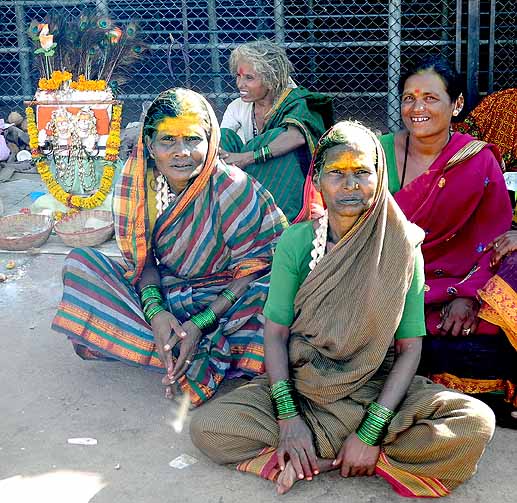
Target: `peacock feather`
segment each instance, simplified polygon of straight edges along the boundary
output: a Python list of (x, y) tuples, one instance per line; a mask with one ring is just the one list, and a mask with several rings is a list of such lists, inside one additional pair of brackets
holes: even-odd
[[(94, 8), (86, 9), (78, 16), (73, 16), (58, 8), (48, 12), (43, 21), (33, 20), (29, 25), (27, 33), (36, 51), (39, 46), (40, 26), (42, 22), (48, 24), (49, 32), (53, 37), (56, 44), (55, 52), (52, 62), (54, 69), (71, 71), (75, 80), (82, 74), (89, 80), (106, 80), (113, 89), (118, 89), (120, 85), (127, 81), (130, 76), (130, 68), (145, 52), (147, 48), (140, 36), (137, 23), (132, 21), (123, 26), (116, 26), (109, 17), (97, 15)], [(45, 74), (44, 58), (36, 53), (35, 64), (41, 75)]]

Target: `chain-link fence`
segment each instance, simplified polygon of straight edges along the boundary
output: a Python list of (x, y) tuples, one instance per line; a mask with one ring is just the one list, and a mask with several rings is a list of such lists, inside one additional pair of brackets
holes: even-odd
[[(477, 43), (480, 91), (485, 92), (516, 85), (516, 0), (492, 0), (477, 2), (470, 0), (341, 0), (207, 0), (156, 0), (152, 2), (140, 0), (24, 1), (0, 1), (1, 22), (0, 31), (0, 112), (21, 107), (22, 99), (29, 99), (35, 90), (38, 76), (32, 69), (32, 52), (26, 32), (31, 19), (42, 20), (50, 9), (56, 9), (62, 16), (78, 16), (87, 6), (107, 15), (116, 23), (137, 20), (149, 49), (133, 69), (131, 78), (124, 86), (120, 97), (125, 101), (125, 120), (135, 120), (139, 116), (142, 102), (153, 98), (159, 91), (172, 86), (186, 86), (207, 95), (220, 117), (227, 103), (237, 96), (233, 78), (227, 69), (230, 50), (240, 43), (259, 38), (267, 38), (285, 46), (295, 71), (294, 78), (297, 83), (310, 89), (335, 95), (336, 118), (354, 117), (382, 130), (397, 128), (399, 120), (399, 100), (397, 85), (400, 73), (409, 62), (427, 55), (440, 53), (449, 58), (462, 70), (466, 69), (473, 45)], [(470, 7), (473, 2), (478, 4), (480, 28), (477, 41), (472, 39)]]

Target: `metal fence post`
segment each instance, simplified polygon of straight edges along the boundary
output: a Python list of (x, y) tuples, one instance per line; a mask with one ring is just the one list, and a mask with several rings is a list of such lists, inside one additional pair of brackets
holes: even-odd
[(185, 64), (185, 87), (190, 89), (191, 87), (190, 55), (189, 38), (188, 13), (188, 9), (187, 0), (182, 0), (181, 4), (182, 18), (183, 49), (184, 58)]
[(108, 0), (97, 0), (95, 1), (96, 5), (96, 10), (98, 15), (103, 16), (108, 16), (109, 12), (108, 4)]
[(389, 130), (393, 131), (399, 128), (400, 121), (398, 83), (400, 77), (401, 35), (401, 0), (390, 0), (388, 14), (388, 45), (387, 49), (388, 53), (387, 84), (387, 125)]
[(467, 91), (466, 102), (467, 112), (473, 109), (479, 99), (479, 66), (480, 32), (480, 0), (468, 0), (468, 11), (467, 64)]
[(494, 68), (495, 46), (495, 37), (496, 15), (496, 0), (490, 0), (490, 10), (489, 33), (489, 46), (488, 69), (488, 93), (492, 93), (494, 88)]
[[(213, 73), (214, 91), (217, 95), (221, 95), (222, 91), (222, 86), (221, 69), (219, 49), (218, 45), (217, 22), (216, 0), (208, 0), (208, 13), (209, 33), (211, 60), (211, 64)], [(216, 98), (216, 107), (219, 111), (222, 107), (222, 102), (221, 98)]]
[(285, 29), (284, 6), (284, 0), (274, 0), (274, 12), (275, 34), (275, 42), (278, 44), (283, 46), (285, 42)]
[(29, 97), (33, 95), (30, 71), (30, 55), (29, 57), (30, 49), (26, 32), (24, 5), (20, 2), (15, 2), (16, 27), (19, 52), (20, 71), (22, 92), (25, 97)]
[(461, 71), (462, 49), (462, 0), (456, 0), (456, 15), (455, 38), (455, 68), (458, 73), (462, 72)]

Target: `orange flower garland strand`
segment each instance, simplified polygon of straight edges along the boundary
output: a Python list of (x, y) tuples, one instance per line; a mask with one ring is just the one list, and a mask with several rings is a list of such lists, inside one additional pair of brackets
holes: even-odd
[[(98, 207), (104, 202), (111, 189), (115, 173), (115, 168), (113, 164), (118, 157), (120, 142), (120, 134), (122, 105), (114, 105), (106, 149), (106, 164), (100, 181), (99, 188), (95, 193), (90, 196), (86, 197), (71, 194), (65, 191), (53, 176), (49, 165), (43, 158), (38, 149), (38, 131), (35, 119), (34, 111), (31, 107), (27, 107), (26, 112), (30, 145), (33, 157), (36, 161), (36, 167), (50, 194), (57, 200), (70, 208), (91, 209)], [(108, 145), (111, 137), (111, 142), (109, 148), (109, 158), (108, 155)]]
[(71, 82), (70, 87), (75, 90), (82, 91), (103, 91), (106, 89), (107, 85), (105, 80), (87, 80), (84, 75), (80, 75), (76, 82)]
[(53, 71), (50, 79), (45, 79), (43, 78), (39, 79), (38, 85), (38, 89), (45, 90), (56, 90), (60, 88), (61, 84), (72, 79), (72, 73), (65, 71), (61, 71)]
[(121, 143), (120, 132), (121, 127), (122, 107), (121, 105), (114, 105), (113, 107), (110, 128), (106, 144), (105, 159), (111, 161), (115, 161), (117, 160)]

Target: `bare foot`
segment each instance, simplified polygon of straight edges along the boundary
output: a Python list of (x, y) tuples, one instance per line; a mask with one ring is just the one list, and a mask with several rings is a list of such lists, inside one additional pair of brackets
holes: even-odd
[(298, 478), (295, 470), (291, 462), (288, 461), (283, 471), (281, 471), (278, 477), (277, 482), (277, 493), (280, 495), (287, 493), (299, 479)]

